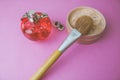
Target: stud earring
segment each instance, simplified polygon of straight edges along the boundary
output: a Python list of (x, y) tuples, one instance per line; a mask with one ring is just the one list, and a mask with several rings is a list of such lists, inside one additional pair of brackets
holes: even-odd
[(57, 20), (54, 24), (57, 29), (61, 31), (64, 30), (64, 26), (59, 22)]

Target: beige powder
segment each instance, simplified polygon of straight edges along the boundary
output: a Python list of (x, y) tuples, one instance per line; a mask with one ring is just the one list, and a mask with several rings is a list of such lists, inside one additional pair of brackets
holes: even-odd
[[(89, 41), (92, 40), (99, 38), (99, 35), (100, 37), (105, 28), (106, 24), (105, 18), (104, 17), (100, 12), (95, 9), (88, 7), (80, 7), (78, 8), (77, 8), (71, 11), (68, 16), (67, 21), (67, 26), (69, 30), (70, 30), (75, 27), (75, 23), (78, 19), (79, 18), (82, 16), (86, 16), (84, 15), (91, 17), (92, 18), (94, 22), (92, 28), (89, 32), (89, 33), (81, 37), (83, 38), (80, 40), (85, 41), (83, 40), (88, 41), (88, 40), (89, 38), (90, 40)], [(94, 38), (92, 39), (90, 38)]]

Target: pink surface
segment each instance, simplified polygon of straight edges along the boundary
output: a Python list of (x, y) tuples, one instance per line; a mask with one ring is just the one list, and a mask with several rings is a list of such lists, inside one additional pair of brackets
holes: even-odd
[(61, 22), (65, 25), (66, 23), (66, 19), (68, 12), (72, 9), (76, 7), (83, 6), (90, 6), (97, 9), (104, 14), (107, 22), (107, 27), (105, 31), (104, 36), (96, 42), (92, 44), (88, 45), (78, 44), (76, 43), (67, 50), (57, 62), (47, 73), (43, 78), (42, 80), (120, 80), (120, 35), (119, 37), (120, 31), (120, 1), (118, 0), (22, 0), (24, 1), (18, 0), (1, 0), (0, 3), (0, 80), (29, 80), (29, 79), (33, 74), (43, 63), (52, 52), (57, 48), (67, 35), (67, 30), (61, 31), (61, 32), (54, 29), (54, 30), (50, 37), (46, 40), (39, 42), (35, 42), (31, 41), (26, 38), (25, 38), (20, 29), (20, 19), (23, 14), (27, 11), (29, 10), (33, 10), (40, 11), (48, 13), (53, 22), (57, 20)]

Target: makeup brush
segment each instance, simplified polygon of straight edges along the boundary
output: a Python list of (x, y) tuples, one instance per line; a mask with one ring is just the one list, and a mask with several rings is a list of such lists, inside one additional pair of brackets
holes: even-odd
[(44, 74), (57, 60), (68, 47), (70, 47), (70, 45), (71, 45), (79, 38), (80, 38), (81, 35), (83, 35), (87, 34), (90, 30), (93, 24), (93, 20), (88, 16), (82, 16), (79, 18), (78, 19), (75, 23), (75, 27), (64, 41), (61, 45), (48, 59), (41, 67), (33, 76), (30, 80), (41, 80), (41, 78)]

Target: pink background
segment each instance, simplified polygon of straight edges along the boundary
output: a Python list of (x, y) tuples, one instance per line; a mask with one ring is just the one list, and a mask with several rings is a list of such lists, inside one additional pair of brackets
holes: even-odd
[(96, 42), (92, 44), (88, 45), (78, 44), (76, 43), (67, 50), (57, 62), (46, 74), (43, 78), (42, 80), (120, 80), (120, 26), (120, 0), (0, 0), (0, 80), (29, 80), (29, 79), (33, 74), (43, 63), (52, 52), (57, 48), (67, 35), (67, 30), (62, 31), (58, 31), (54, 28), (53, 32), (49, 38), (43, 41), (37, 42), (31, 41), (26, 38), (22, 33), (20, 29), (21, 17), (25, 12), (29, 10), (33, 10), (40, 11), (48, 13), (52, 21), (59, 21), (66, 25), (66, 19), (68, 12), (72, 9), (76, 7), (83, 6), (89, 6), (97, 9), (104, 14), (105, 17), (107, 22), (107, 27), (104, 33), (104, 36)]

